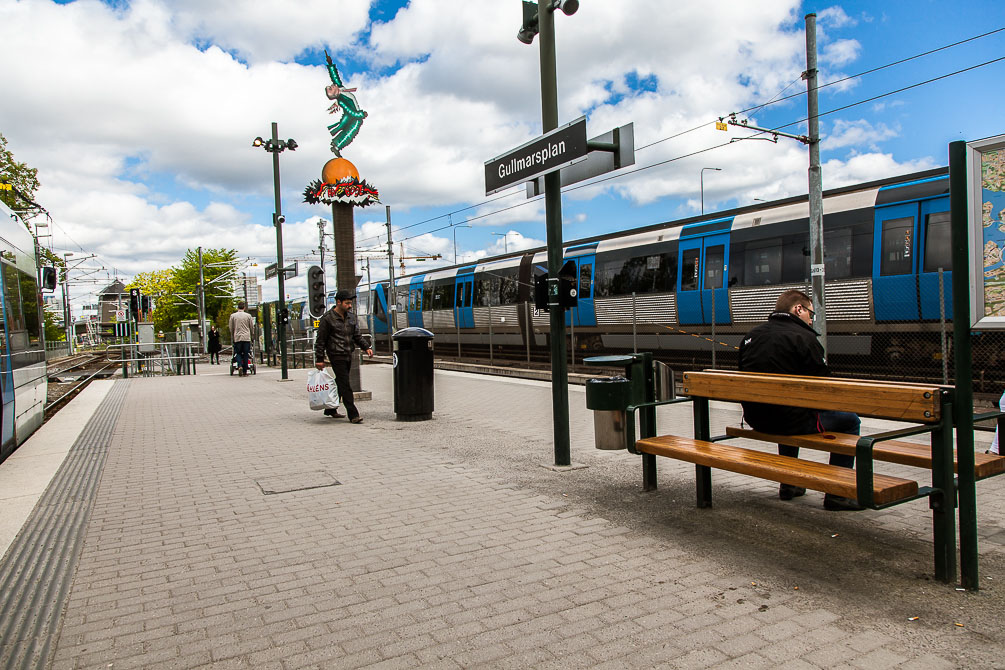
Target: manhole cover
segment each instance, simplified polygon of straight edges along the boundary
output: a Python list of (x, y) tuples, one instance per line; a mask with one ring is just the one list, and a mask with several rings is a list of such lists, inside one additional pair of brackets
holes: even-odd
[(325, 471), (311, 471), (309, 472), (280, 475), (255, 480), (257, 484), (265, 495), (271, 495), (340, 485), (340, 482)]

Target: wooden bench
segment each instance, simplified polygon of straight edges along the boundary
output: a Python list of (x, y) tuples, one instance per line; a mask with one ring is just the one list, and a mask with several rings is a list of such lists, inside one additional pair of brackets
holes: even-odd
[[(725, 433), (732, 437), (746, 438), (800, 448), (808, 448), (854, 456), (857, 443), (861, 436), (856, 435), (830, 432), (798, 435), (781, 435), (762, 433), (755, 430), (738, 426), (728, 426)], [(873, 458), (876, 460), (931, 470), (932, 466), (931, 450), (928, 445), (910, 442), (892, 440), (876, 444), (873, 448)], [(1005, 473), (1005, 457), (994, 454), (975, 453), (975, 478), (979, 480)], [(954, 452), (954, 472), (958, 472), (958, 460)]]
[[(697, 507), (711, 507), (711, 470), (720, 469), (855, 499), (861, 506), (878, 509), (928, 496), (932, 511), (935, 541), (935, 574), (941, 581), (952, 581), (956, 572), (955, 542), (956, 537), (953, 433), (951, 419), (951, 388), (934, 385), (752, 373), (709, 371), (683, 374), (683, 399), (640, 404), (628, 410), (629, 450), (643, 456), (643, 483), (646, 490), (656, 489), (656, 456), (662, 456), (695, 464)], [(812, 440), (813, 436), (794, 436), (806, 442), (782, 441), (796, 446), (831, 447), (826, 450), (856, 455), (856, 467), (851, 469), (721, 443), (732, 435), (711, 437), (709, 425), (709, 401), (738, 402), (749, 401), (822, 410), (853, 412), (861, 416), (908, 422), (915, 425), (874, 435)], [(676, 435), (658, 436), (648, 434), (635, 441), (634, 410), (679, 402), (692, 402), (694, 437)], [(932, 485), (923, 487), (915, 480), (874, 473), (875, 460), (899, 462), (910, 459), (928, 470)], [(930, 446), (911, 445), (908, 449), (900, 438), (928, 433), (932, 437)], [(1005, 464), (986, 459), (980, 464), (986, 477), (997, 473)], [(763, 436), (769, 442), (779, 443), (778, 436)], [(750, 431), (742, 437), (759, 438)]]

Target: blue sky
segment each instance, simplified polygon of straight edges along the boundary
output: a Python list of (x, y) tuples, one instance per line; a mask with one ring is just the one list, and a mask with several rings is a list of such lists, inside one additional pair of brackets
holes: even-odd
[[(331, 212), (300, 202), (303, 189), (330, 155), (323, 49), (328, 48), (368, 117), (356, 141), (343, 151), (391, 208), (396, 239), (409, 255), (440, 253), (452, 263), (455, 233), (461, 261), (538, 245), (545, 240), (543, 202), (526, 202), (517, 187), (494, 203), (485, 197), (481, 163), (541, 133), (537, 41), (528, 47), (515, 40), (521, 14), (518, 0), (424, 0), (385, 2), (312, 0), (209, 3), (193, 0), (74, 1), (0, 0), (0, 59), (19, 66), (0, 70), (0, 126), (17, 158), (40, 169), (38, 201), (53, 214), (53, 249), (97, 254), (100, 263), (122, 278), (177, 263), (188, 247), (232, 247), (248, 260), (247, 271), (262, 276), (265, 264), (275, 261), (271, 160), (250, 141), (278, 121), (281, 137), (295, 137), (301, 148), (281, 156), (287, 256), (308, 259), (318, 240), (317, 219)], [(783, 0), (708, 3), (638, 0), (628, 4), (584, 0), (576, 16), (556, 16), (560, 118), (564, 123), (586, 113), (590, 136), (631, 121), (635, 124), (636, 168), (663, 163), (564, 195), (565, 240), (694, 215), (700, 211), (699, 174), (705, 166), (704, 197), (705, 212), (806, 193), (807, 149), (793, 140), (741, 142), (702, 152), (747, 132), (714, 130), (714, 118), (805, 90), (804, 14), (817, 12), (821, 84), (1005, 27), (1005, 3), (907, 1), (806, 3)], [(1003, 133), (1003, 61), (821, 117), (824, 187), (835, 187), (945, 165), (947, 143)], [(1005, 56), (1005, 31), (821, 90), (820, 109), (825, 112)], [(745, 114), (756, 125), (772, 127), (806, 118), (805, 95)], [(357, 241), (362, 249), (385, 240), (383, 206), (356, 211)], [(300, 278), (287, 284), (292, 295), (304, 292)], [(387, 272), (376, 259), (371, 266), (376, 279)], [(275, 281), (264, 283), (267, 297), (275, 297)], [(408, 272), (431, 267), (408, 262)], [(473, 226), (444, 231), (448, 223)]]

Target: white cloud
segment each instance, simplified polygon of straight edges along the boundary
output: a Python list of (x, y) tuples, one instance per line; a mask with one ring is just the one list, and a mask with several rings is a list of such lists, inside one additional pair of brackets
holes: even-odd
[[(417, 0), (369, 27), (370, 1), (281, 1), (136, 0), (120, 9), (92, 0), (60, 5), (44, 0), (0, 1), (0, 60), (26, 65), (0, 69), (0, 128), (17, 149), (17, 158), (39, 168), (43, 186), (37, 197), (55, 217), (57, 244), (86, 247), (124, 275), (176, 263), (191, 246), (228, 247), (261, 260), (257, 273), (275, 259), (275, 234), (271, 221), (272, 169), (269, 155), (249, 144), (278, 120), (280, 137), (297, 139), (299, 150), (281, 154), (287, 256), (308, 254), (317, 243), (316, 217), (331, 213), (301, 206), (301, 191), (330, 157), (325, 67), (289, 62), (299, 53), (327, 45), (368, 117), (346, 155), (395, 211), (484, 203), (483, 162), (541, 133), (537, 41), (529, 48), (514, 39), (521, 20), (519, 3)], [(619, 3), (585, 3), (574, 17), (556, 16), (560, 119), (587, 113), (590, 135), (633, 121), (638, 147), (701, 125), (701, 129), (637, 152), (637, 167), (670, 162), (566, 195), (578, 202), (611, 193), (639, 206), (679, 198), (691, 213), (700, 208), (699, 173), (705, 165), (725, 168), (705, 182), (705, 209), (739, 198), (770, 198), (805, 192), (805, 150), (792, 142), (744, 142), (694, 154), (747, 133), (714, 131), (714, 118), (766, 101), (799, 77), (806, 64), (799, 1), (734, 2), (714, 12), (702, 4), (636, 0), (629, 12)], [(526, 232), (544, 224), (544, 200), (526, 203), (522, 192), (453, 217), (478, 228), (428, 233), (405, 244), (453, 260), (453, 232), (457, 232), (459, 260), (476, 260), (495, 248), (474, 248), (487, 229), (510, 232), (508, 246), (544, 244)], [(878, 150), (895, 132), (883, 124), (835, 121), (828, 147), (860, 147), (873, 152), (829, 164), (840, 177), (911, 169)], [(838, 69), (858, 57), (862, 47), (853, 39), (833, 39), (822, 30), (822, 63)], [(356, 211), (357, 239), (379, 247), (386, 240), (382, 207)], [(819, 12), (820, 27), (832, 32), (855, 24), (838, 6)], [(627, 81), (632, 73), (655, 81), (654, 91), (632, 92)], [(580, 214), (565, 223), (584, 227), (593, 220)], [(375, 65), (372, 71), (353, 70), (361, 61)]]

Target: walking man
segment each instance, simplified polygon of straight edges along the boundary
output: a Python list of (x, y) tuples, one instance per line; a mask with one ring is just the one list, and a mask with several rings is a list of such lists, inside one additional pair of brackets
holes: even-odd
[[(739, 370), (743, 371), (826, 377), (830, 376), (823, 349), (812, 326), (815, 313), (809, 296), (799, 290), (787, 290), (779, 296), (773, 313), (769, 315), (768, 321), (752, 329), (742, 341), (739, 352)], [(832, 411), (819, 411), (803, 408), (751, 402), (743, 402), (744, 418), (756, 431), (784, 435), (795, 435), (825, 432), (860, 434), (860, 419), (855, 413)], [(825, 493), (824, 508), (833, 511), (864, 509), (855, 500)], [(786, 500), (805, 495), (805, 488), (782, 483), (779, 490), (779, 499)], [(831, 452), (829, 464), (850, 468), (854, 466), (854, 456)], [(798, 448), (779, 444), (778, 449), (780, 456), (798, 457)]]
[(237, 303), (238, 311), (232, 314), (229, 319), (229, 327), (233, 345), (234, 353), (238, 358), (240, 369), (239, 373), (241, 377), (247, 376), (251, 347), (251, 343), (256, 321), (254, 317), (245, 311), (247, 305), (243, 300)]
[(357, 345), (365, 350), (369, 357), (373, 357), (373, 351), (362, 337), (356, 317), (351, 313), (355, 293), (343, 289), (336, 293), (334, 307), (321, 318), (317, 334), (315, 348), (316, 368), (324, 370), (326, 354), (334, 374), (338, 391), (350, 422), (357, 424), (363, 422), (354, 403), (354, 397), (350, 382), (351, 357)]

